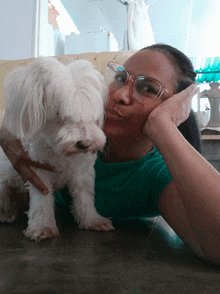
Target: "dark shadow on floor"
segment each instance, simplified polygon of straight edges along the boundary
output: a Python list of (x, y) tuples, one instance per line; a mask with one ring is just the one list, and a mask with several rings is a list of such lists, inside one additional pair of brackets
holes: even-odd
[(142, 219), (114, 222), (115, 231), (105, 232), (79, 230), (71, 217), (66, 214), (64, 216), (57, 211), (57, 221), (60, 232), (60, 239), (37, 243), (26, 238), (22, 231), (27, 227), (27, 219), (23, 213), (14, 225), (0, 224), (0, 293), (9, 294), (33, 294), (79, 293), (126, 294), (135, 293), (140, 294), (144, 293), (151, 294), (173, 293), (177, 294), (188, 293), (199, 293), (206, 294), (219, 293), (220, 279), (220, 274), (219, 270), (208, 265), (197, 259), (189, 248), (171, 231), (165, 230), (163, 221), (156, 223), (152, 220), (147, 221)]

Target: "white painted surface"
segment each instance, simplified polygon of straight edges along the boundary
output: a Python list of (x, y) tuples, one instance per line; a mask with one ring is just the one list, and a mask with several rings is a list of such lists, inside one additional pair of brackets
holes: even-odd
[(33, 34), (35, 27), (35, 0), (0, 0), (0, 44), (1, 42), (0, 51), (0, 59), (3, 60), (25, 59), (33, 56), (34, 50), (34, 41)]
[[(156, 43), (167, 43), (183, 51), (189, 56), (203, 55), (207, 56), (220, 55), (220, 44), (218, 36), (218, 27), (220, 27), (220, 18), (216, 16), (220, 14), (220, 9), (219, 0), (156, 0), (149, 8), (149, 15)], [(0, 59), (15, 59), (28, 58), (34, 56), (34, 40), (35, 12), (35, 0), (0, 0), (0, 38), (1, 42), (0, 51)], [(70, 15), (80, 34), (99, 34), (102, 30), (111, 32), (118, 44), (118, 50), (126, 49), (127, 10), (125, 5), (116, 0), (60, 0)], [(65, 46), (63, 36), (53, 35), (53, 31), (46, 26), (41, 27), (39, 52), (44, 55), (62, 55), (65, 51)], [(46, 7), (47, 0), (41, 0)], [(91, 50), (86, 44), (86, 52)], [(102, 46), (96, 50), (102, 52)], [(44, 15), (45, 22), (48, 18)], [(81, 52), (85, 51), (85, 47)]]

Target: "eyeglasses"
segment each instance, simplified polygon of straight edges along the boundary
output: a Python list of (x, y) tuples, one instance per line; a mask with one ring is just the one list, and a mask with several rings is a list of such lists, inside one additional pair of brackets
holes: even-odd
[(113, 62), (108, 62), (106, 71), (105, 76), (105, 80), (108, 86), (112, 89), (116, 89), (116, 90), (121, 88), (128, 83), (129, 80), (131, 80), (133, 84), (133, 94), (135, 98), (139, 101), (144, 104), (148, 104), (152, 103), (155, 99), (160, 99), (164, 93), (169, 96), (169, 90), (165, 89), (164, 84), (152, 78), (143, 76), (137, 76), (134, 80), (132, 77), (123, 66), (117, 63)]

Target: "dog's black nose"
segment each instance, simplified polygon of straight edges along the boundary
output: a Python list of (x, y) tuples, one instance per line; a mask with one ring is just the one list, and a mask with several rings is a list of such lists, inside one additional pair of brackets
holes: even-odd
[(82, 150), (85, 150), (89, 148), (91, 146), (89, 144), (82, 141), (78, 141), (76, 144), (76, 147)]

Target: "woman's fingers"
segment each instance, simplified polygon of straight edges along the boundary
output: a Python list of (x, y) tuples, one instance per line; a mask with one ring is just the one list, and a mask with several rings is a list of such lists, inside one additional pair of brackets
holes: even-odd
[(48, 164), (43, 164), (36, 162), (32, 161), (28, 154), (24, 149), (22, 145), (20, 140), (18, 139), (4, 127), (0, 127), (0, 144), (3, 150), (15, 169), (19, 174), (25, 183), (28, 181), (36, 187), (40, 191), (46, 195), (50, 192), (47, 187), (36, 174), (31, 167), (41, 168), (48, 171), (55, 172), (55, 169)]
[(22, 150), (19, 152), (11, 153), (6, 150), (6, 154), (11, 162), (15, 170), (18, 172), (22, 179), (25, 183), (28, 181), (33, 184), (36, 188), (44, 194), (47, 195), (49, 192), (48, 188), (45, 185), (32, 169), (31, 167), (33, 167), (43, 169), (48, 171), (55, 172), (55, 169), (48, 164), (40, 164), (42, 163), (32, 161), (27, 153)]
[(192, 105), (192, 99), (198, 92), (199, 89), (194, 83), (187, 88), (179, 93), (176, 94), (171, 97), (165, 101), (161, 104), (159, 106), (166, 116), (170, 118), (176, 126), (177, 126), (183, 122), (187, 119), (191, 109)]
[(191, 100), (199, 91), (199, 87), (198, 89), (197, 85), (193, 84), (191, 85), (184, 90), (180, 92), (177, 94), (175, 95), (179, 98), (183, 99), (184, 100), (186, 99)]
[(193, 98), (199, 91), (199, 87), (197, 85), (193, 84), (191, 85), (186, 89), (187, 91), (187, 95), (191, 98)]
[(198, 93), (199, 89), (194, 83), (187, 88), (179, 93), (175, 94), (158, 105), (150, 114), (144, 126), (143, 130), (143, 134), (145, 134), (146, 135), (150, 133), (150, 129), (154, 127), (157, 122), (160, 124), (161, 122), (165, 123), (170, 121), (176, 125), (177, 127), (187, 119), (189, 115), (192, 105), (192, 98)]
[(55, 169), (48, 164), (40, 164), (42, 163), (32, 161), (27, 152), (26, 151), (25, 152), (21, 143), (19, 139), (8, 140), (4, 138), (1, 143), (1, 146), (5, 153), (8, 158), (12, 164), (14, 168), (19, 174), (24, 182), (25, 183), (28, 181), (33, 184), (36, 188), (44, 194), (46, 195), (50, 192), (49, 191), (47, 187), (31, 168), (32, 167), (43, 169), (48, 171), (55, 172)]
[(35, 188), (39, 190), (42, 193), (46, 195), (49, 193), (49, 189), (47, 187), (36, 174), (31, 168), (30, 166), (23, 162), (20, 162), (19, 167), (16, 168), (16, 169), (19, 173), (22, 179), (25, 183), (28, 181), (35, 186)]
[(42, 163), (32, 161), (29, 157), (29, 156), (26, 158), (22, 158), (17, 161), (14, 165), (14, 167), (18, 172), (22, 178), (22, 179), (25, 183), (28, 181), (34, 185), (35, 187), (36, 188), (44, 194), (46, 195), (49, 193), (49, 189), (47, 187), (43, 182), (32, 169), (31, 167), (33, 167), (43, 169), (48, 171), (55, 172), (55, 169), (48, 164), (40, 164)]
[(56, 172), (55, 168), (52, 167), (48, 164), (42, 164), (38, 162), (35, 162), (31, 160), (27, 160), (27, 164), (28, 162), (30, 166), (42, 169), (53, 172)]
[(177, 104), (173, 106), (172, 117), (173, 121), (177, 127), (187, 119), (189, 115), (190, 111), (192, 107), (192, 100), (194, 96), (198, 93), (199, 89), (195, 84), (189, 86), (189, 87), (177, 94), (176, 95), (176, 100), (173, 102)]

